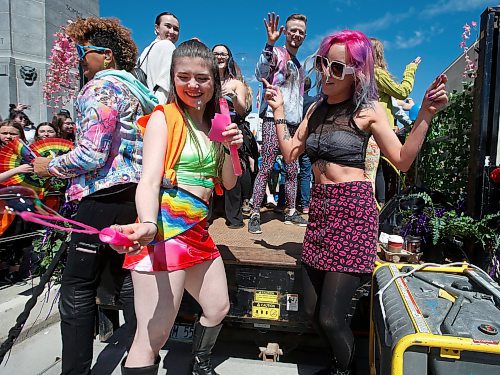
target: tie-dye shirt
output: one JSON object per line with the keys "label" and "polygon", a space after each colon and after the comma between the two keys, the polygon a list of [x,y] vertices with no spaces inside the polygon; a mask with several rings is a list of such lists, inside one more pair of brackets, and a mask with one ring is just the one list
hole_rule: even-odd
{"label": "tie-dye shirt", "polygon": [[[257,80],[261,81],[265,79],[270,83],[279,87],[281,91],[284,101],[284,111],[286,121],[289,125],[298,126],[302,120],[303,97],[304,91],[304,73],[303,68],[297,58],[290,55],[285,47],[275,47],[266,44],[266,46],[262,52],[257,63],[255,74]],[[273,112],[264,99],[265,91],[264,89],[260,111],[260,117],[273,117]]]}
{"label": "tie-dye shirt", "polygon": [[144,114],[139,101],[130,91],[126,85],[114,77],[107,76],[100,78],[95,78],[86,84],[79,94],[75,103],[77,116],[76,147],[68,153],[52,160],[49,164],[49,171],[52,175],[63,178],[71,178],[71,182],[67,192],[68,201],[78,200],[100,190],[121,184],[133,182],[139,182],[141,170],[143,141],[142,136],[136,124],[136,120]]}

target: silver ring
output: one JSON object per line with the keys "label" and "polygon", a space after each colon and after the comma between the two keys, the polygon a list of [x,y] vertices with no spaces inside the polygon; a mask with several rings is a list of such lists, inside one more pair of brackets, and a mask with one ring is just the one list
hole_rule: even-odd
{"label": "silver ring", "polygon": [[116,225],[117,229],[118,232],[122,233],[123,231],[122,226],[120,225]]}

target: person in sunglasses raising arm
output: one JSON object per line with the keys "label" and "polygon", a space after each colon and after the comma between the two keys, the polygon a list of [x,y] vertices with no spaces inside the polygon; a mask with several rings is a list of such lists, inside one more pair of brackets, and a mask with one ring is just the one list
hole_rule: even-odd
{"label": "person in sunglasses raising arm", "polygon": [[445,89],[446,75],[440,75],[430,86],[425,94],[418,117],[404,146],[400,143],[389,122],[384,108],[379,104],[374,73],[374,60],[371,42],[362,32],[345,30],[324,37],[315,58],[319,85],[323,98],[312,106],[293,137],[289,133],[284,120],[283,96],[278,88],[266,82],[265,98],[272,109],[280,147],[285,160],[289,162],[294,160],[306,151],[312,162],[315,183],[312,188],[309,216],[301,257],[303,274],[304,300],[306,312],[316,325],[327,337],[333,353],[332,362],[325,374],[349,374],[354,348],[354,338],[346,318],[350,303],[363,275],[373,271],[375,261],[378,227],[378,214],[370,181],[365,180],[364,170],[367,143],[371,135],[391,162],[403,171],[409,170],[423,142],[432,118],[448,101]]}

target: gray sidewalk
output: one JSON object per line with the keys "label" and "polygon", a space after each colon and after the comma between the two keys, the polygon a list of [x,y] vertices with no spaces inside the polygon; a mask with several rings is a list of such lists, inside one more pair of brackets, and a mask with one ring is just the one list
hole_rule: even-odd
{"label": "gray sidewalk", "polygon": [[[25,304],[31,296],[34,288],[39,282],[39,277],[29,280],[24,284],[4,285],[0,287],[0,314],[1,318],[0,325],[0,342],[2,342],[7,338],[9,330],[15,323],[17,318],[24,308]],[[57,302],[59,285],[46,285],[43,292],[38,298],[37,304],[33,308],[17,342],[18,343],[31,336],[48,326],[60,320],[57,307]]]}
{"label": "gray sidewalk", "polygon": [[[61,374],[61,343],[57,303],[59,284],[46,289],[40,297],[11,352],[5,356],[4,362],[0,366],[0,374],[5,375],[32,375],[37,374],[52,375]],[[280,359],[284,362],[273,363],[265,362],[258,359],[258,349],[255,344],[239,342],[220,342],[216,345],[213,362],[221,375],[237,374],[242,375],[258,374],[293,375],[309,375],[314,373],[319,367],[286,362],[302,362],[296,358],[311,355],[296,353],[286,354]],[[38,284],[39,279],[35,278],[24,285],[0,286],[0,342],[4,341],[32,292],[32,288]],[[123,341],[123,330],[119,329],[107,342],[94,341],[94,360],[92,373],[97,375],[120,374],[120,364],[125,352]],[[160,354],[163,360],[159,374],[187,374],[190,360],[190,344],[178,342],[169,342],[166,347]]]}
{"label": "gray sidewalk", "polygon": [[[56,375],[61,373],[61,364],[60,360],[61,344],[59,324],[53,324],[34,335],[15,345],[7,361],[0,365],[0,373],[4,375],[32,375],[37,374]],[[213,358],[213,362],[219,375],[258,375],[310,375],[319,369],[318,367],[291,363],[270,363],[257,359],[257,347],[253,345],[227,342],[219,342],[216,346]],[[92,374],[99,375],[120,375],[120,364],[125,352],[121,330],[118,330],[106,343],[102,343],[98,340],[94,340],[94,357]],[[188,374],[190,355],[190,345],[185,343],[172,342],[167,345],[167,349],[160,352],[162,363],[158,374]],[[281,360],[285,360],[285,355]]]}

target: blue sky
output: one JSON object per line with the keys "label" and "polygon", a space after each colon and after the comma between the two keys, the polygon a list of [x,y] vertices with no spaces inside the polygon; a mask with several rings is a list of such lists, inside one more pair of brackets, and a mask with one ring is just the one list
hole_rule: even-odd
{"label": "blue sky", "polygon": [[[253,73],[256,61],[267,39],[263,21],[269,11],[273,11],[280,15],[283,22],[291,13],[303,13],[308,17],[307,36],[297,56],[302,61],[317,49],[322,38],[333,31],[349,28],[361,30],[369,36],[378,38],[384,42],[386,59],[391,73],[400,80],[405,66],[417,56],[421,56],[422,61],[417,72],[415,86],[411,96],[419,102],[432,79],[444,70],[461,52],[459,46],[464,24],[476,20],[479,30],[480,16],[487,6],[497,5],[493,1],[473,0],[455,0],[413,1],[406,3],[402,1],[360,1],[350,0],[296,1],[292,0],[280,1],[216,1],[206,0],[172,1],[100,0],[100,17],[118,17],[124,25],[132,29],[134,39],[141,51],[154,39],[153,29],[155,16],[163,11],[173,12],[180,20],[181,31],[179,42],[196,36],[210,47],[218,43],[224,43],[230,47],[252,88],[256,93],[257,85]],[[477,32],[473,31],[472,39],[477,37]],[[284,36],[277,43],[284,44]]]}

